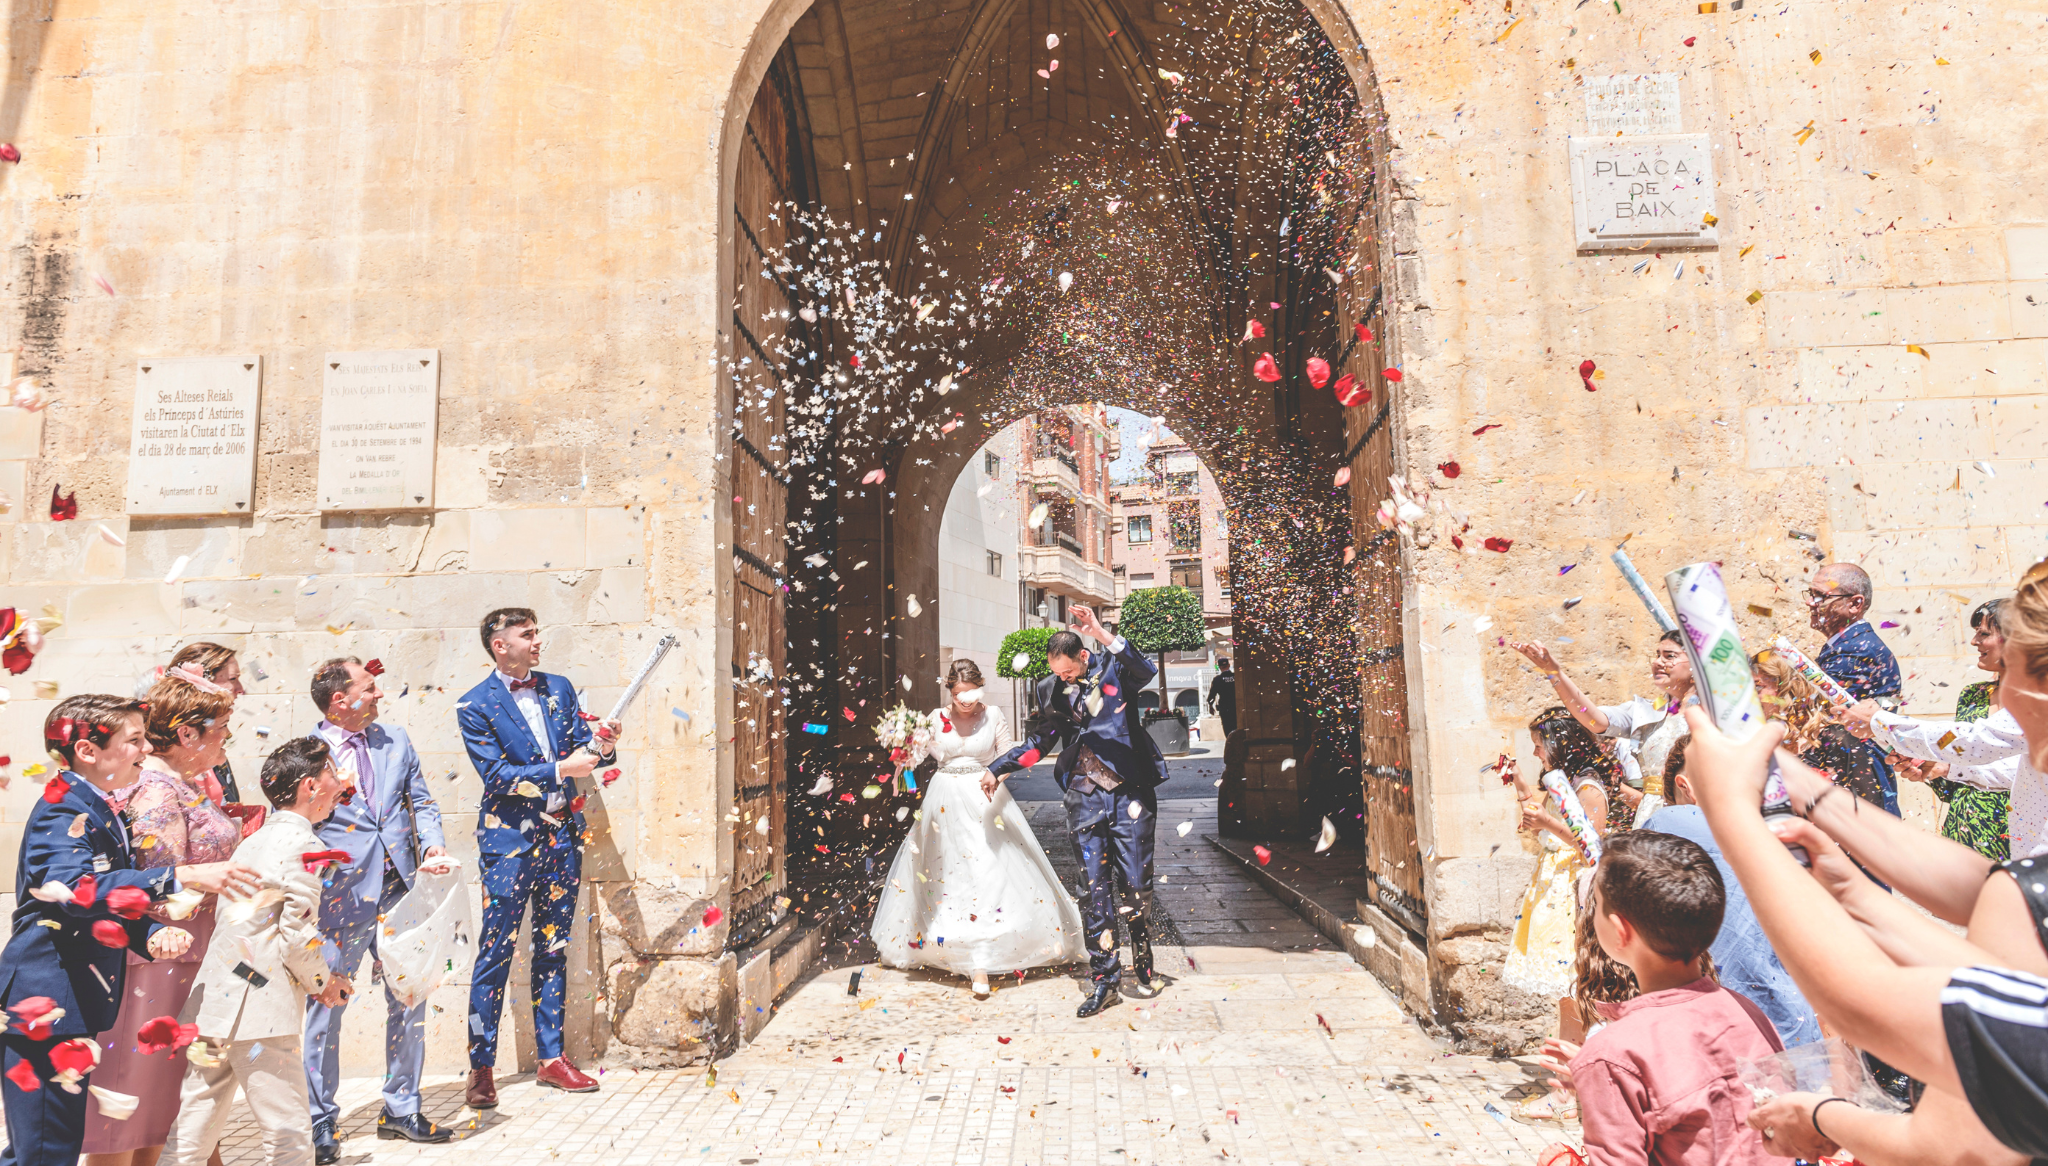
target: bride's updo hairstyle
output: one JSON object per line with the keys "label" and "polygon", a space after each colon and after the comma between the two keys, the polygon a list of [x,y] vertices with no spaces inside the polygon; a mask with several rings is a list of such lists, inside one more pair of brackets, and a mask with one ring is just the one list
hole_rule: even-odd
{"label": "bride's updo hairstyle", "polygon": [[977,664],[972,659],[959,658],[952,663],[946,678],[946,687],[949,693],[958,685],[965,683],[974,688],[984,687],[983,675]]}

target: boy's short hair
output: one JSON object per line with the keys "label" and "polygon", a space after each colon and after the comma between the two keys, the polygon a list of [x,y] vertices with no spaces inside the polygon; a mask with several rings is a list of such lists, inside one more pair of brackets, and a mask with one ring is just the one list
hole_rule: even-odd
{"label": "boy's short hair", "polygon": [[1686,732],[1674,741],[1665,761],[1663,772],[1667,797],[1674,788],[1673,782],[1684,771],[1686,751],[1692,740],[1692,735]]}
{"label": "boy's short hair", "polygon": [[353,655],[328,659],[317,666],[309,687],[309,693],[314,703],[316,711],[324,718],[328,715],[334,696],[346,690],[351,680],[347,665],[361,665],[362,661]]}
{"label": "boy's short hair", "polygon": [[492,639],[497,633],[529,624],[538,625],[537,614],[530,608],[510,607],[493,610],[482,620],[480,627],[480,638],[487,652],[495,656],[491,649]]}
{"label": "boy's short hair", "polygon": [[80,694],[61,700],[47,715],[44,727],[44,742],[47,750],[58,757],[67,768],[76,766],[75,745],[82,740],[103,748],[126,719],[145,716],[145,706],[141,701],[107,694]]}
{"label": "boy's short hair", "polygon": [[1726,891],[1721,874],[1706,849],[1686,838],[1645,830],[1618,832],[1602,839],[1602,858],[1596,870],[1601,912],[1625,918],[1655,952],[1673,961],[1690,962],[1708,950],[1718,935],[1725,911]]}
{"label": "boy's short hair", "polygon": [[330,745],[321,738],[310,736],[287,741],[267,757],[261,768],[261,785],[266,798],[274,808],[283,809],[296,803],[302,783],[308,779],[317,778],[330,762]]}

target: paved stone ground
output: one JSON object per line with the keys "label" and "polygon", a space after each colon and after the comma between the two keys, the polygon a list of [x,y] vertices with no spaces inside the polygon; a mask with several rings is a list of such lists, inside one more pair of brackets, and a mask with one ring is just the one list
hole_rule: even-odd
{"label": "paved stone ground", "polygon": [[[600,1094],[574,1098],[518,1078],[501,1086],[501,1107],[483,1116],[463,1110],[459,1080],[431,1080],[426,1112],[462,1129],[456,1141],[437,1148],[374,1140],[377,1081],[345,1082],[343,1163],[491,1164],[569,1160],[600,1166],[701,1162],[758,1166],[805,1163],[1014,1164],[1037,1166],[1191,1162],[1413,1164],[1526,1164],[1563,1130],[1518,1124],[1505,1115],[1539,1076],[1526,1062],[1449,1055],[1417,1026],[1369,974],[1233,867],[1204,837],[1214,832],[1213,799],[1161,803],[1158,905],[1173,916],[1179,944],[1158,950],[1164,989],[1083,1021],[1072,1014],[1083,993],[1081,969],[1048,969],[1003,981],[990,1001],[975,1002],[958,979],[868,966],[861,945],[834,952],[790,996],[756,1042],[707,1072],[605,1072]],[[1055,803],[1026,806],[1051,855],[1071,878],[1072,858]],[[231,1166],[262,1161],[260,1137],[240,1111],[223,1155]],[[861,970],[859,996],[846,992],[852,970]]]}

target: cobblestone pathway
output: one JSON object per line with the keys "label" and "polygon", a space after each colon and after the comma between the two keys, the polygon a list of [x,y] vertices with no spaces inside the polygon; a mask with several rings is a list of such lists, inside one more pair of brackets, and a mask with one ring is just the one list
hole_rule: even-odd
{"label": "cobblestone pathway", "polygon": [[[760,1166],[819,1162],[1046,1166],[1186,1162],[1414,1164],[1526,1164],[1562,1131],[1519,1124],[1505,1115],[1537,1075],[1522,1062],[1449,1055],[1418,1028],[1370,975],[1232,867],[1203,836],[1214,833],[1213,801],[1162,802],[1159,835],[1159,905],[1173,916],[1180,944],[1158,950],[1168,982],[1155,999],[1131,999],[1088,1021],[1072,1014],[1084,991],[1079,969],[1048,970],[1004,981],[990,1000],[976,1003],[958,980],[867,966],[860,946],[837,952],[791,994],[757,1041],[707,1072],[606,1072],[594,1097],[540,1091],[524,1076],[501,1085],[501,1107],[482,1118],[462,1109],[460,1081],[434,1078],[426,1098],[429,1116],[463,1127],[458,1140],[437,1148],[374,1140],[377,1081],[346,1082],[343,1166],[375,1163],[496,1164],[570,1160],[601,1166],[702,1162]],[[1073,862],[1054,803],[1026,807],[1050,854],[1069,876]],[[230,1166],[261,1162],[260,1138],[241,1113],[224,1152]],[[853,969],[861,970],[859,995],[846,991]]]}

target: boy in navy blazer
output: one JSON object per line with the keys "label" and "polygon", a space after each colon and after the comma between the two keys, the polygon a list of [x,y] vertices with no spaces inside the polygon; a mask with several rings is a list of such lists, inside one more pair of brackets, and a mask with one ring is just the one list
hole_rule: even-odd
{"label": "boy in navy blazer", "polygon": [[[1020,744],[991,764],[984,786],[992,794],[995,780],[1038,762],[1067,729],[1078,730],[1059,756],[1054,770],[1088,886],[1080,905],[1088,938],[1093,989],[1076,1014],[1089,1017],[1118,1001],[1122,967],[1114,940],[1117,915],[1113,880],[1119,876],[1127,893],[1125,920],[1131,930],[1134,974],[1148,990],[1154,970],[1148,923],[1152,892],[1156,788],[1167,776],[1163,754],[1142,725],[1142,713],[1129,699],[1157,676],[1156,666],[1122,637],[1112,637],[1089,608],[1073,607],[1070,613],[1077,631],[1062,630],[1049,638],[1047,652],[1050,675],[1037,682],[1037,709]],[[1083,646],[1082,635],[1106,648],[1098,656]]]}
{"label": "boy in navy blazer", "polygon": [[593,1092],[600,1086],[565,1058],[562,1035],[567,959],[580,884],[584,797],[574,783],[613,761],[618,723],[586,721],[569,680],[536,671],[542,645],[536,614],[528,608],[504,608],[489,613],[479,631],[495,666],[494,673],[464,695],[456,707],[466,750],[485,787],[477,832],[485,899],[472,984],[469,1021],[471,1072],[466,1101],[475,1108],[497,1105],[493,1075],[504,992],[521,918],[531,903],[533,951],[530,971],[539,1066],[536,1083],[573,1092]]}
{"label": "boy in navy blazer", "polygon": [[[80,695],[61,701],[45,719],[45,745],[64,769],[46,784],[26,823],[17,865],[17,888],[11,935],[0,958],[0,1000],[10,1012],[0,1084],[9,1139],[0,1165],[75,1163],[82,1143],[88,1095],[82,1089],[97,1058],[92,1036],[113,1026],[121,999],[129,950],[151,959],[175,957],[190,949],[192,933],[148,919],[143,912],[184,891],[224,894],[231,899],[247,898],[260,883],[256,871],[232,862],[136,870],[127,827],[107,796],[136,782],[149,749],[139,701],[106,695]],[[57,1078],[68,1068],[77,1092]]]}

